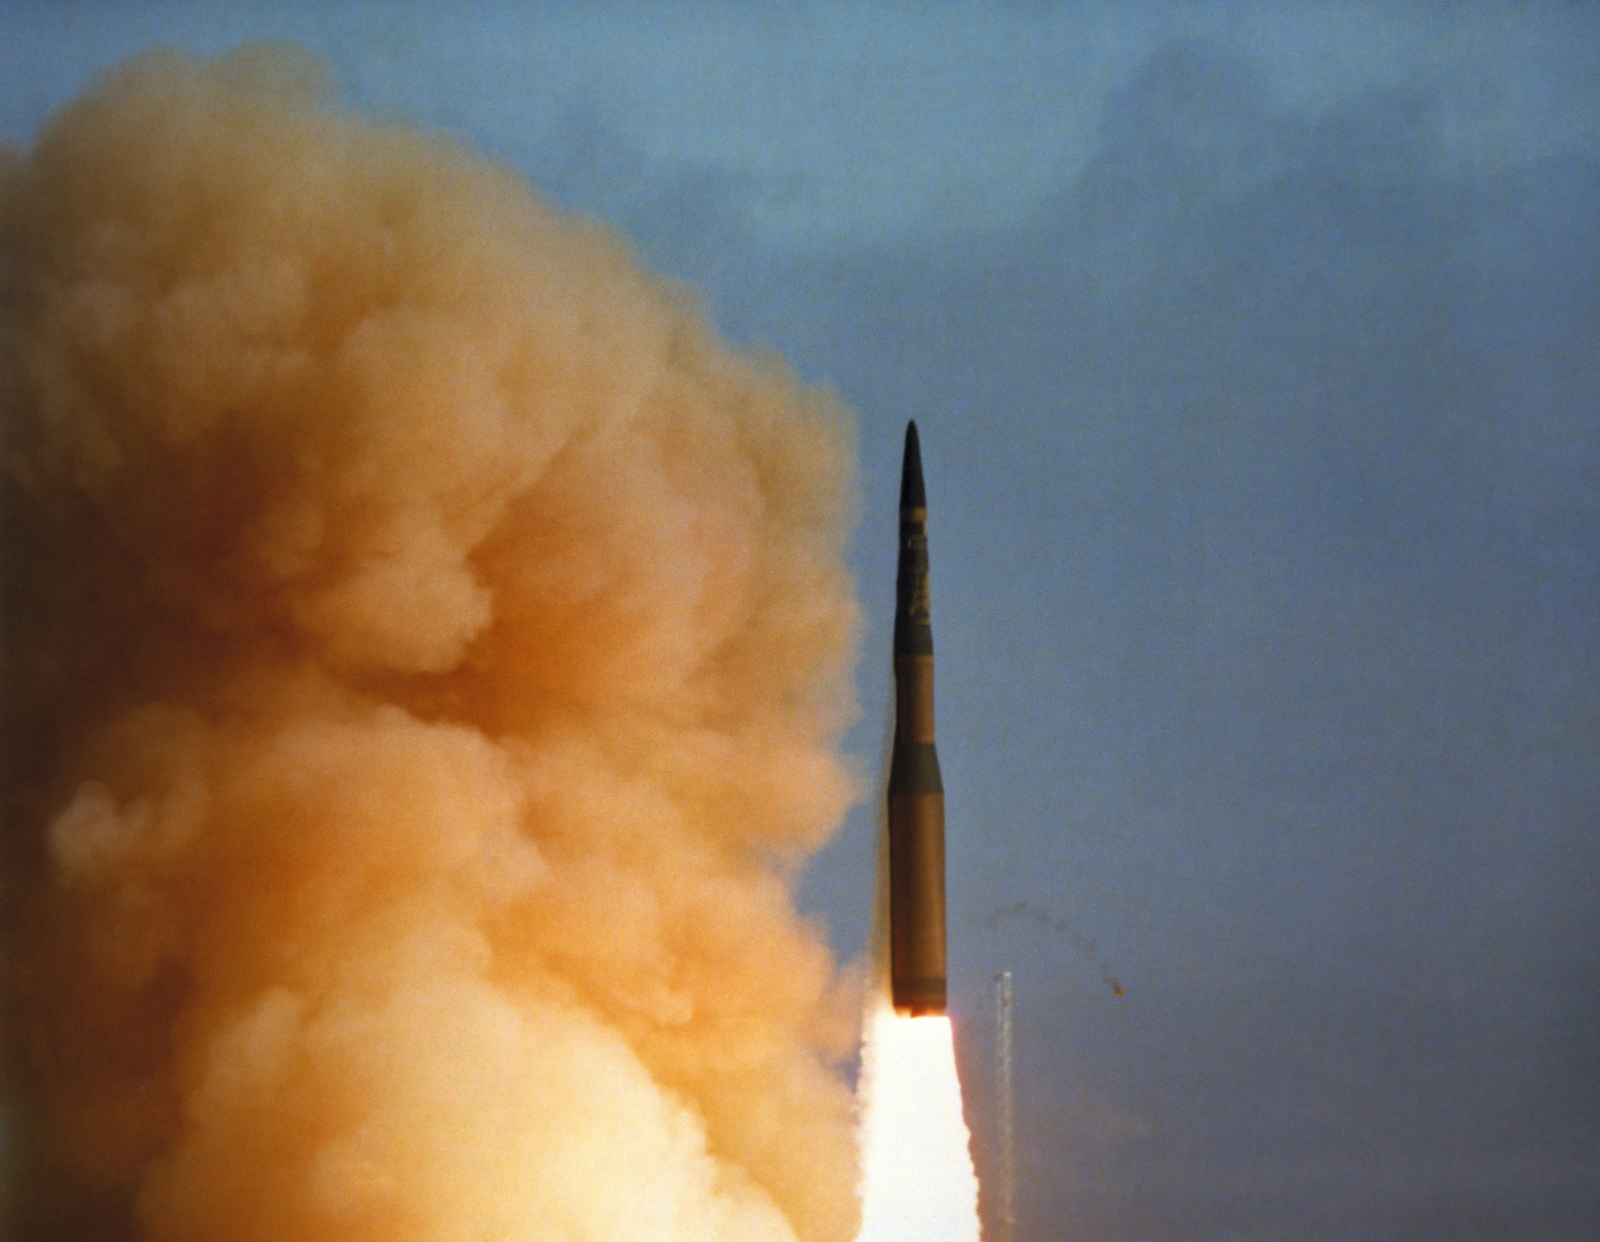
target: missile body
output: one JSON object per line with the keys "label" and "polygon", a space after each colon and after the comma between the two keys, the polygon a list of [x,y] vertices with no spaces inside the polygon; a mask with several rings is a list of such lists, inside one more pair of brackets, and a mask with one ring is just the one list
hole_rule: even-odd
{"label": "missile body", "polygon": [[934,738],[933,661],[926,524],[927,511],[916,424],[907,427],[902,478],[896,612],[893,644],[896,692],[896,718],[888,790],[890,962],[892,1000],[895,1010],[912,1014],[943,1014],[946,1009],[946,927],[944,869],[944,797]]}

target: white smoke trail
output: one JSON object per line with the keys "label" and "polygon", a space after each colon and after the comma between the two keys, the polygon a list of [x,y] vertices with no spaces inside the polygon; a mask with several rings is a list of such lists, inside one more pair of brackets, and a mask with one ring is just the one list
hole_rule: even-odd
{"label": "white smoke trail", "polygon": [[1000,1224],[1003,1231],[1002,1237],[1009,1240],[1013,1235],[1015,1226],[1016,1176],[1013,1034],[1013,988],[1012,973],[1008,970],[997,975],[995,992],[996,1012],[996,1060],[998,1132],[1001,1160]]}

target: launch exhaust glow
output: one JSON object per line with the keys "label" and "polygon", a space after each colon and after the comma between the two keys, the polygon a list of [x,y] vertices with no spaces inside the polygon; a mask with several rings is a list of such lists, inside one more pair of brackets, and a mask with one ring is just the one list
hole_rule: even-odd
{"label": "launch exhaust glow", "polygon": [[947,1016],[905,1016],[883,1002],[872,1009],[864,1039],[861,1089],[862,1101],[863,1219],[859,1242],[979,1242],[978,1189],[957,1075],[951,1023]]}

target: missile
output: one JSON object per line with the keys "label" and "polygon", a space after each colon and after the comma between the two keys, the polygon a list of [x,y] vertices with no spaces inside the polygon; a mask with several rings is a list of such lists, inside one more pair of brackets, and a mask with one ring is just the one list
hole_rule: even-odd
{"label": "missile", "polygon": [[942,1014],[946,1011],[946,930],[944,864],[944,797],[934,737],[933,663],[925,493],[916,423],[911,421],[906,431],[900,504],[899,550],[893,648],[896,692],[896,715],[888,789],[890,969],[893,1008],[913,1015]]}

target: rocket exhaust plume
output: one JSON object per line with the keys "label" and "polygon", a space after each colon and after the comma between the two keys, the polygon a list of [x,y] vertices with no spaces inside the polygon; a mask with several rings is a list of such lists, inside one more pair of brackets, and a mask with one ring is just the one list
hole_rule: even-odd
{"label": "rocket exhaust plume", "polygon": [[515,179],[448,141],[362,121],[330,101],[319,66],[294,50],[247,48],[213,64],[163,52],[124,64],[51,120],[30,153],[0,153],[0,410],[3,414],[9,1215],[5,1236],[33,1242],[432,1242],[446,1239],[845,1242],[858,1228],[852,1103],[837,1071],[855,1037],[857,1005],[790,897],[795,867],[831,833],[855,791],[835,745],[850,717],[855,607],[841,552],[855,506],[850,427],[831,399],[719,344],[683,293],[641,273],[603,228],[553,213]]}

